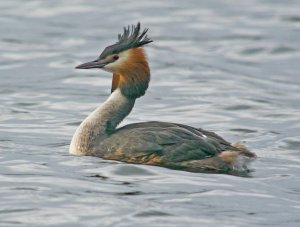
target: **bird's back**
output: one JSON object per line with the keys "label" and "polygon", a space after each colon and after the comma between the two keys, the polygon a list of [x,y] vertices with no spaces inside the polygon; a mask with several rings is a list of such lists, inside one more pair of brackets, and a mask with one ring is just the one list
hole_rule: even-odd
{"label": "bird's back", "polygon": [[242,149],[233,146],[215,133],[180,124],[152,121],[154,122],[145,122],[132,124],[122,127],[99,143],[91,155],[107,159],[116,160],[132,163],[156,165],[179,169],[184,169],[196,172],[216,171],[218,169],[222,172],[228,171],[231,167],[217,155],[224,151],[230,151],[240,153]]}

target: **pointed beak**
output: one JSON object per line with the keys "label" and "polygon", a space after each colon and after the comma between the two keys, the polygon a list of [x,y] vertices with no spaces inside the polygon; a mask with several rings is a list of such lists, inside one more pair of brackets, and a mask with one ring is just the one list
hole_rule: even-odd
{"label": "pointed beak", "polygon": [[75,67],[77,69],[85,69],[98,68],[102,68],[110,62],[105,62],[102,60],[96,59],[98,60],[96,60],[89,62],[81,64]]}

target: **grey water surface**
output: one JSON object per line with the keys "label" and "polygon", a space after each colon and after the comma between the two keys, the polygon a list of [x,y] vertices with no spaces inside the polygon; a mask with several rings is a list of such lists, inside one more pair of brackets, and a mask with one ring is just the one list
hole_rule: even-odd
{"label": "grey water surface", "polygon": [[[71,1],[1,0],[0,6],[0,226],[300,226],[300,5],[300,1],[286,0],[237,0],[165,1],[158,0],[146,1],[121,0],[117,1],[79,0]],[[75,129],[86,116],[106,99],[110,92],[111,74],[97,70],[74,70],[76,65],[96,58],[105,47],[114,43],[123,26],[138,22],[149,29],[149,36],[155,41],[146,47],[152,71],[152,80],[147,95],[138,100],[133,111],[122,124],[151,120],[178,122],[214,131],[231,141],[241,141],[257,154],[258,158],[252,166],[255,171],[250,178],[213,174],[201,174],[178,171],[152,166],[132,165],[90,157],[76,157],[68,154],[68,146]]]}

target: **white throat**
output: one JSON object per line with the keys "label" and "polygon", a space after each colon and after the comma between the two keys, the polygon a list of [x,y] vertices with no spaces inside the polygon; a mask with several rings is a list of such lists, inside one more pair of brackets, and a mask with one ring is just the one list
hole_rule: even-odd
{"label": "white throat", "polygon": [[114,132],[117,126],[131,111],[134,105],[135,99],[130,99],[125,96],[121,93],[120,89],[116,89],[105,102],[90,114],[80,125],[73,136],[72,140],[70,145],[69,152],[76,155],[85,155],[90,151],[94,150],[99,143],[111,133]]}

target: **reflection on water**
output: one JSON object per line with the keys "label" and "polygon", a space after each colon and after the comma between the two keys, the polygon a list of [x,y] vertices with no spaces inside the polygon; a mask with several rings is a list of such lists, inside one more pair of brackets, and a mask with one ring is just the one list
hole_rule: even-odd
{"label": "reflection on water", "polygon": [[[146,226],[251,226],[280,225],[299,226],[300,196],[299,166],[300,126],[300,81],[299,72],[300,44],[299,1],[264,1],[260,0],[240,1],[147,1],[77,1],[63,3],[59,1],[1,1],[0,64],[1,77],[0,96],[0,195],[0,225],[7,226],[27,225],[134,226],[142,223]],[[155,42],[147,47],[152,73],[152,81],[147,95],[137,102],[135,109],[123,124],[146,120],[156,120],[181,122],[215,131],[231,141],[242,141],[260,156],[252,167],[256,170],[252,178],[190,173],[149,166],[131,165],[89,157],[75,157],[68,154],[68,146],[75,129],[82,119],[109,95],[111,75],[101,71],[75,71],[74,66],[98,56],[102,48],[114,42],[122,26],[138,22],[150,28],[149,33]]]}

